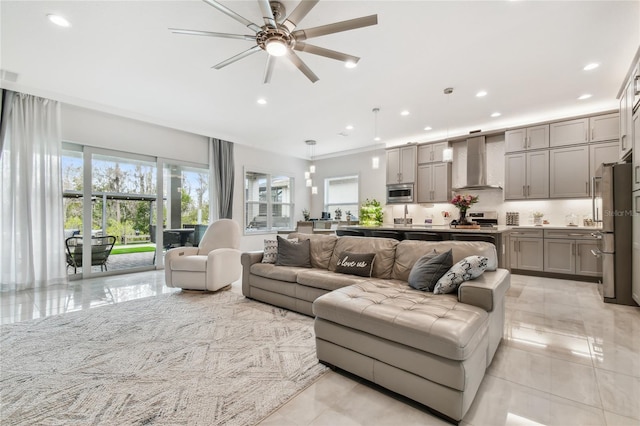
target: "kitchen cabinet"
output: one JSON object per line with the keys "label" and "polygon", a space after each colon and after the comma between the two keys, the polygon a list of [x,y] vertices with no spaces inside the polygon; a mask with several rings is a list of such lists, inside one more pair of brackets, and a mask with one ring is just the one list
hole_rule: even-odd
{"label": "kitchen cabinet", "polygon": [[590,193],[589,149],[588,145],[583,145],[566,148],[552,149],[549,153],[549,194],[550,198],[573,198],[588,197]]}
{"label": "kitchen cabinet", "polygon": [[609,113],[595,116],[563,121],[550,124],[550,138],[549,147],[556,147],[618,139],[620,134],[619,131],[620,113]]}
{"label": "kitchen cabinet", "polygon": [[450,163],[434,163],[432,164],[423,164],[418,166],[417,177],[417,202],[421,203],[449,202],[451,194],[451,170]]}
{"label": "kitchen cabinet", "polygon": [[387,150],[387,157],[386,178],[387,184],[406,183],[414,183],[416,175],[417,153],[417,145],[411,145]]}
{"label": "kitchen cabinet", "polygon": [[511,268],[515,269],[535,271],[543,271],[544,267],[544,260],[543,231],[535,229],[529,230],[526,229],[522,230],[515,230],[510,233],[509,238],[509,244],[510,250],[509,259]]}
{"label": "kitchen cabinet", "polygon": [[536,149],[549,148],[549,125],[541,125],[524,128],[511,130],[505,132],[505,152],[513,152]]}
{"label": "kitchen cabinet", "polygon": [[591,235],[590,231],[575,230],[544,230],[544,271],[547,272],[598,277],[602,275],[601,267],[597,257],[592,252],[597,250],[597,239]]}
{"label": "kitchen cabinet", "polygon": [[633,147],[632,141],[633,133],[633,107],[635,91],[635,77],[640,75],[639,67],[636,67],[626,84],[620,98],[620,107],[619,136],[620,148],[619,153],[620,159],[625,158],[631,151]]}
{"label": "kitchen cabinet", "polygon": [[432,143],[418,146],[418,164],[430,163],[435,162],[443,162],[443,152],[448,146],[448,142],[440,142],[436,143]]}
{"label": "kitchen cabinet", "polygon": [[613,163],[618,161],[618,154],[619,144],[616,140],[615,142],[601,143],[589,145],[589,175],[593,178],[598,167],[603,163]]}
{"label": "kitchen cabinet", "polygon": [[504,196],[505,200],[549,198],[549,150],[540,150],[542,151],[524,152],[505,155],[505,179]]}

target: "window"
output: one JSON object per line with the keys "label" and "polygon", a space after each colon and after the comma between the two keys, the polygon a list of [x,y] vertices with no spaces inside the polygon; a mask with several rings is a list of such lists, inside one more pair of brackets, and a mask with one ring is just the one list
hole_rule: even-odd
{"label": "window", "polygon": [[294,209],[293,196],[293,183],[294,179],[288,176],[246,171],[245,176],[245,232],[267,232],[279,229],[289,229],[293,228],[292,219]]}
{"label": "window", "polygon": [[351,219],[356,221],[358,217],[359,195],[358,187],[359,179],[357,175],[354,176],[334,177],[325,179],[325,201],[324,210],[331,213],[335,219],[335,209],[341,208],[342,213],[342,218],[346,220],[347,211],[351,212]]}

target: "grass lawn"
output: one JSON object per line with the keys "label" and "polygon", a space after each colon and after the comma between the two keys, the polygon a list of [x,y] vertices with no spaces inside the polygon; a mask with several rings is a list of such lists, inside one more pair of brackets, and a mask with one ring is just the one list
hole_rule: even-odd
{"label": "grass lawn", "polygon": [[133,253],[154,252],[156,249],[155,244],[131,244],[127,245],[115,245],[111,252],[112,255]]}

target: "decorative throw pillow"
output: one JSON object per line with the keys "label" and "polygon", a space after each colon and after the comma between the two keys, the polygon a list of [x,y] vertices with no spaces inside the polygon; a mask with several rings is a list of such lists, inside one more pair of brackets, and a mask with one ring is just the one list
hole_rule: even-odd
{"label": "decorative throw pillow", "polygon": [[[276,262],[278,251],[278,243],[277,239],[264,239],[264,250],[263,254],[262,263],[270,263],[275,264]],[[288,241],[298,242],[298,238],[293,238]]]}
{"label": "decorative throw pillow", "polygon": [[336,272],[367,277],[371,277],[375,257],[375,253],[365,253],[343,252],[338,256],[338,260],[336,266]]}
{"label": "decorative throw pillow", "polygon": [[480,276],[486,270],[488,263],[488,258],[481,256],[468,256],[457,263],[439,279],[434,288],[434,294],[443,294],[455,292],[462,282],[474,279]]}
{"label": "decorative throw pillow", "polygon": [[412,268],[409,275],[408,282],[411,287],[423,291],[433,291],[436,284],[441,277],[450,269],[453,264],[452,250],[439,254],[434,250],[418,259]]}
{"label": "decorative throw pillow", "polygon": [[311,268],[310,253],[310,240],[294,241],[277,236],[278,243],[276,265],[279,266],[287,266]]}

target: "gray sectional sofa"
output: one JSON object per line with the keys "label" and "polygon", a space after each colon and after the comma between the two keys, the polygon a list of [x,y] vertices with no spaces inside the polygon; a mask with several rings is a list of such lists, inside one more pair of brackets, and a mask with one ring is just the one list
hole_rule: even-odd
{"label": "gray sectional sofa", "polygon": [[[486,242],[454,241],[432,242],[360,237],[341,237],[313,234],[290,234],[288,238],[310,239],[311,268],[280,266],[262,262],[262,252],[242,253],[243,274],[241,291],[247,297],[315,317],[315,328],[318,359],[323,363],[343,369],[421,403],[454,422],[461,420],[474,399],[487,367],[491,362],[503,335],[505,294],[510,285],[510,273],[497,267],[496,247]],[[456,294],[437,295],[411,288],[406,281],[416,260],[435,249],[439,254],[451,249],[454,263],[468,256],[480,255],[488,258],[487,270],[478,278],[461,284]],[[345,252],[358,253],[376,253],[371,278],[335,272],[339,255]]]}

